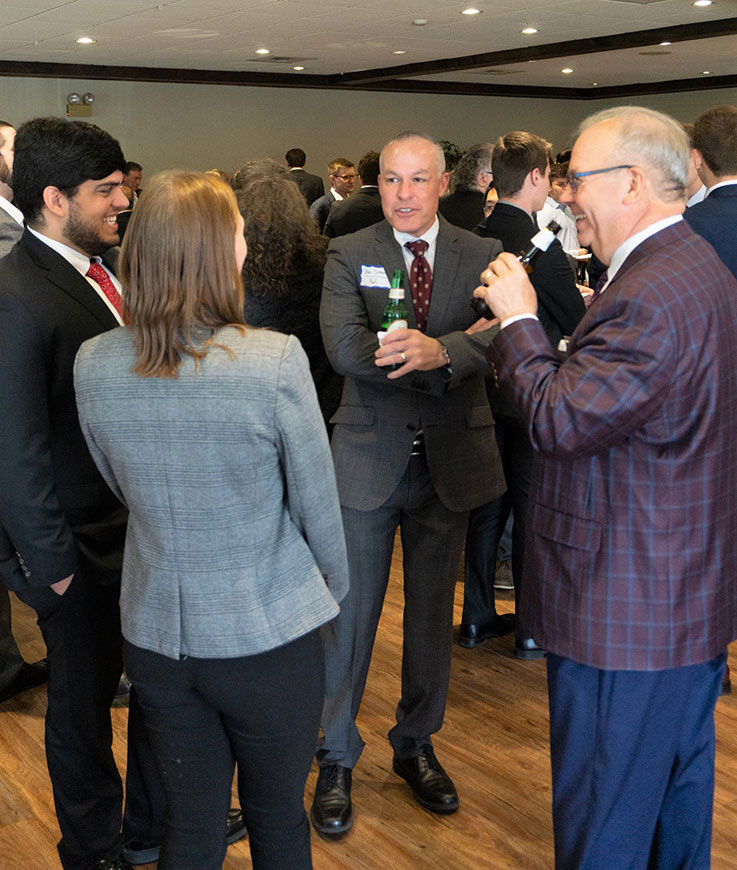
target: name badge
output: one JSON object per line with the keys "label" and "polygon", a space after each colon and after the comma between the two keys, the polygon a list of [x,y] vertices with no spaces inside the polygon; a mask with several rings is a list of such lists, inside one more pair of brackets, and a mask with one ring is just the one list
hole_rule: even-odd
{"label": "name badge", "polygon": [[380,266],[366,265],[361,265],[360,287],[373,288],[390,289],[390,283],[388,277],[384,268]]}

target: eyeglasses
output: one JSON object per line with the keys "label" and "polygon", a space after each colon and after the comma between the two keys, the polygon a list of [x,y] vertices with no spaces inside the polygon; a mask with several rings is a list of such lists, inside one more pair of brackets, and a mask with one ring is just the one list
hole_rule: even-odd
{"label": "eyeglasses", "polygon": [[606,173],[617,170],[624,169],[628,169],[633,167],[633,165],[619,165],[617,166],[609,167],[600,169],[576,173],[568,173],[565,179],[566,185],[571,188],[572,191],[575,195],[580,185],[580,179],[589,176]]}
{"label": "eyeglasses", "polygon": [[331,176],[337,179],[344,180],[355,180],[356,176],[355,174],[352,174],[348,175],[337,175]]}

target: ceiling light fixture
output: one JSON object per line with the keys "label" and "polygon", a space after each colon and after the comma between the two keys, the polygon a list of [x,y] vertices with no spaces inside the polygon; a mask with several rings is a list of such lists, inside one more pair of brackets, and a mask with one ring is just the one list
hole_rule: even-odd
{"label": "ceiling light fixture", "polygon": [[533,27],[526,27],[520,31],[522,34],[529,35],[533,35],[537,33],[538,33],[538,29]]}
{"label": "ceiling light fixture", "polygon": [[461,11],[461,14],[471,16],[481,14],[482,10],[476,8],[470,7]]}
{"label": "ceiling light fixture", "polygon": [[396,55],[402,55],[407,53],[407,50],[394,50],[392,53]]}
{"label": "ceiling light fixture", "polygon": [[293,70],[297,71],[301,71],[305,69],[305,67],[303,66],[299,66],[299,65],[297,66],[293,66]]}
{"label": "ceiling light fixture", "polygon": [[712,5],[712,0],[693,0],[695,1],[691,4],[698,7],[706,7]]}
{"label": "ceiling light fixture", "polygon": [[425,19],[419,18],[414,20],[413,19],[412,24],[415,26],[423,26],[428,24],[429,23],[429,19]]}
{"label": "ceiling light fixture", "polygon": [[96,40],[90,37],[84,36],[77,39],[76,40],[77,43],[87,45],[96,43]]}
{"label": "ceiling light fixture", "polygon": [[265,48],[259,48],[261,49],[257,49],[255,53],[261,55],[266,55],[271,53],[269,49]]}
{"label": "ceiling light fixture", "polygon": [[598,82],[591,82],[592,86],[598,86]]}
{"label": "ceiling light fixture", "polygon": [[711,71],[703,71],[702,75],[710,75],[711,73]]}
{"label": "ceiling light fixture", "polygon": [[570,74],[574,72],[575,71],[571,68],[567,67],[563,69],[560,71],[564,74]]}

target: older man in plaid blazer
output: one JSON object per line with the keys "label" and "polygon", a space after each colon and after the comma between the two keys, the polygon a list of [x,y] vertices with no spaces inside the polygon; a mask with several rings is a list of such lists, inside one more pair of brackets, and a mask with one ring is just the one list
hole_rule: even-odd
{"label": "older man in plaid blazer", "polygon": [[505,253],[481,277],[487,286],[478,289],[503,322],[488,354],[501,385],[513,397],[527,425],[538,458],[530,494],[527,626],[548,652],[556,868],[590,870],[703,870],[709,866],[714,760],[713,711],[724,667],[726,646],[737,634],[737,604],[735,515],[737,506],[737,283],[709,246],[683,222],[688,144],[680,125],[659,113],[631,107],[604,111],[586,121],[574,149],[565,200],[579,217],[579,236],[609,266],[608,275],[572,338],[564,361],[552,354],[543,329],[534,317],[535,294],[516,260]]}

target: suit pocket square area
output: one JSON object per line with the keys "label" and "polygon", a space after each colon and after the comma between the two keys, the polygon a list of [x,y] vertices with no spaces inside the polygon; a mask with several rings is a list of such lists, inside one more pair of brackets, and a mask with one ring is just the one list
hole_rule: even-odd
{"label": "suit pocket square area", "polygon": [[600,549],[601,541],[601,523],[593,519],[562,512],[545,506],[537,504],[533,506],[530,524],[536,533],[549,540],[580,550],[596,552]]}

